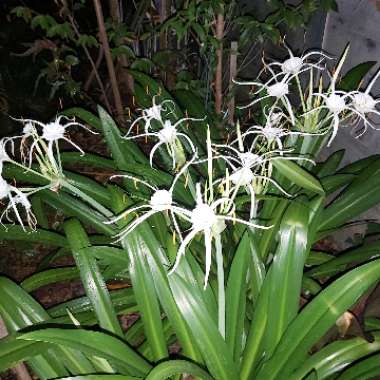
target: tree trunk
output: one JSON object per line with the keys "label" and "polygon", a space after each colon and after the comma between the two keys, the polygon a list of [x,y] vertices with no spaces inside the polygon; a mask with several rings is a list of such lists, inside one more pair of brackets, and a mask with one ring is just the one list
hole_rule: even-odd
{"label": "tree trunk", "polygon": [[118,120],[122,123],[124,122],[124,112],[121,98],[116,76],[115,69],[110,49],[107,35],[104,22],[104,18],[102,8],[99,0],[93,0],[97,19],[100,40],[103,46],[106,61],[109,77],[111,84],[117,116]]}

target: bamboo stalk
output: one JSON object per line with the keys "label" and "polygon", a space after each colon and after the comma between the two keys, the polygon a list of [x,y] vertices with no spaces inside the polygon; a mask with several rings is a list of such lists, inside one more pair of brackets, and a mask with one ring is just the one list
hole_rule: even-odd
{"label": "bamboo stalk", "polygon": [[116,76],[114,64],[113,62],[109,44],[104,22],[104,18],[102,8],[99,0],[93,0],[95,10],[97,19],[100,40],[103,46],[107,67],[113,95],[117,114],[118,118],[120,122],[124,122],[124,112],[121,98]]}

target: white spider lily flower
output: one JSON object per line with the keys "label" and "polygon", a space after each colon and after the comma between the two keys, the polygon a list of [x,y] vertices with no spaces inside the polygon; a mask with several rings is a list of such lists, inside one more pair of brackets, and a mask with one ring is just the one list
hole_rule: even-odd
{"label": "white spider lily flower", "polygon": [[282,140],[283,137],[290,136],[314,136],[319,134],[317,133],[309,133],[298,131],[292,131],[280,126],[282,119],[289,119],[284,113],[280,112],[275,112],[271,111],[267,116],[267,120],[264,126],[256,125],[250,127],[242,135],[243,140],[250,135],[256,135],[256,136],[252,143],[252,146],[255,146],[260,136],[263,136],[267,142],[269,146],[276,145],[281,155],[284,150]]}
{"label": "white spider lily flower", "polygon": [[7,149],[7,143],[10,143],[11,145],[11,149],[13,154],[14,152],[14,148],[13,141],[7,138],[2,138],[0,141],[0,175],[1,175],[3,167],[4,162],[8,162],[12,161],[8,154]]}
{"label": "white spider lily flower", "polygon": [[183,240],[178,250],[176,260],[172,268],[169,272],[169,275],[173,273],[177,268],[183,255],[184,255],[187,247],[195,236],[200,233],[204,235],[205,251],[205,275],[204,288],[206,288],[210,272],[212,260],[212,241],[215,236],[223,232],[226,227],[226,222],[231,221],[235,223],[243,224],[252,228],[268,229],[273,227],[271,226],[265,226],[256,224],[233,216],[234,212],[234,208],[226,214],[220,213],[218,211],[218,207],[223,209],[223,205],[230,203],[228,198],[220,198],[215,201],[210,202],[204,201],[204,196],[202,195],[200,182],[196,186],[197,197],[195,207],[191,210],[181,209],[181,213],[186,216],[186,220],[190,221],[191,225],[189,232]]}
{"label": "white spider lily flower", "polygon": [[239,109],[243,109],[248,108],[268,98],[275,98],[275,103],[273,107],[276,107],[278,102],[281,102],[287,110],[291,124],[294,125],[295,123],[295,117],[291,103],[288,96],[289,94],[289,83],[293,76],[284,76],[279,82],[276,77],[276,76],[265,83],[255,82],[234,82],[241,85],[254,85],[259,88],[254,94],[258,94],[263,91],[267,91],[267,95],[261,96],[244,106],[238,107]]}
{"label": "white spider lily flower", "polygon": [[375,115],[380,116],[380,112],[377,108],[378,104],[380,104],[380,99],[374,98],[371,94],[372,87],[380,76],[380,69],[368,85],[365,91],[354,91],[352,94],[352,106],[362,117],[357,117],[357,122],[359,122],[361,118],[364,122],[364,126],[363,130],[360,134],[356,136],[357,138],[363,135],[367,131],[368,127],[376,130],[380,130],[374,126],[369,119],[369,115]]}
{"label": "white spider lily flower", "polygon": [[[136,124],[143,120],[145,123],[144,127],[145,133],[148,133],[149,129],[151,126],[152,121],[156,120],[157,121],[163,123],[161,112],[168,112],[166,116],[170,114],[174,113],[175,106],[173,101],[169,99],[164,100],[159,104],[156,103],[157,96],[154,96],[152,100],[152,106],[143,110],[142,111],[142,116],[138,117],[131,125],[127,133],[127,135],[131,133],[132,130]],[[171,104],[172,108],[171,110],[166,106]]]}
{"label": "white spider lily flower", "polygon": [[[60,162],[57,163],[54,154],[54,149],[59,155],[58,142],[62,140],[66,141],[76,149],[83,155],[85,154],[82,148],[76,144],[65,135],[67,127],[78,126],[85,129],[93,134],[98,134],[84,125],[73,120],[63,115],[60,115],[53,121],[46,124],[36,120],[30,119],[15,119],[24,123],[25,123],[23,130],[23,135],[15,137],[18,138],[20,137],[24,140],[29,137],[33,137],[33,141],[29,149],[28,165],[31,166],[33,159],[33,154],[35,153],[39,156],[38,159],[39,163],[46,161],[41,155],[45,154],[56,171],[60,168]],[[63,119],[67,119],[69,121],[65,124],[61,123]],[[39,133],[37,127],[42,129],[42,133]]]}
{"label": "white spider lily flower", "polygon": [[[285,46],[288,51],[289,57],[282,62],[274,62],[267,64],[265,64],[265,68],[279,67],[280,71],[279,73],[275,74],[272,72],[276,77],[282,75],[298,75],[306,71],[314,68],[318,70],[324,69],[320,65],[325,58],[330,59],[332,58],[320,51],[313,50],[301,56],[295,56],[290,48],[286,44]],[[315,63],[316,62],[307,62],[308,59],[314,56],[318,56],[319,60]]]}
{"label": "white spider lily flower", "polygon": [[326,147],[329,147],[337,135],[338,131],[339,125],[342,120],[347,118],[347,115],[343,115],[348,112],[357,115],[359,118],[364,119],[364,115],[360,114],[348,101],[352,98],[352,93],[348,93],[343,91],[336,91],[333,84],[331,92],[326,94],[322,93],[314,93],[313,96],[318,96],[324,100],[324,104],[313,109],[303,114],[303,116],[313,113],[317,111],[324,110],[328,111],[328,114],[320,121],[318,125],[320,126],[332,124],[332,132]]}
{"label": "white spider lily flower", "polygon": [[162,146],[166,146],[168,153],[172,160],[172,168],[174,169],[177,163],[179,154],[179,150],[183,151],[182,150],[181,138],[188,144],[193,154],[196,154],[196,148],[193,143],[189,136],[184,133],[178,131],[178,126],[182,123],[188,121],[201,121],[205,119],[187,118],[183,118],[172,124],[171,120],[166,120],[161,123],[162,128],[157,131],[147,132],[133,136],[125,136],[124,139],[128,140],[137,139],[143,137],[154,137],[158,139],[157,143],[153,146],[150,152],[149,158],[151,167],[153,167],[153,161],[154,155],[158,149]]}
{"label": "white spider lily flower", "polygon": [[136,183],[140,183],[152,190],[152,194],[148,203],[129,208],[124,211],[117,216],[109,220],[104,224],[113,224],[125,218],[130,214],[141,211],[147,211],[136,218],[124,228],[116,236],[118,241],[123,239],[139,225],[156,213],[166,211],[170,213],[173,224],[176,231],[179,235],[181,239],[182,236],[175,215],[179,215],[186,219],[186,215],[182,213],[181,208],[177,207],[173,199],[173,194],[175,186],[180,178],[186,171],[196,158],[195,154],[190,161],[182,167],[175,177],[170,188],[168,190],[155,187],[143,180],[127,174],[116,175],[111,177],[111,179],[118,177],[130,179]]}
{"label": "white spider lily flower", "polygon": [[25,194],[15,186],[10,185],[7,181],[0,177],[0,201],[5,199],[9,202],[0,216],[0,222],[4,227],[3,221],[4,217],[8,222],[14,222],[12,217],[15,216],[17,221],[25,232],[26,230],[24,223],[25,223],[20,214],[18,207],[19,204],[25,213],[27,225],[34,230],[36,226],[37,222],[35,217],[32,211],[32,208],[26,194]]}
{"label": "white spider lily flower", "polygon": [[85,153],[81,147],[80,147],[71,140],[65,136],[66,130],[68,127],[75,126],[79,126],[85,129],[93,134],[98,134],[85,126],[84,125],[74,121],[70,121],[65,124],[61,124],[61,119],[66,116],[61,115],[52,122],[47,123],[42,125],[42,133],[41,138],[48,142],[48,153],[50,157],[54,160],[53,151],[53,144],[57,143],[59,140],[63,140],[69,143],[81,153],[83,156]]}

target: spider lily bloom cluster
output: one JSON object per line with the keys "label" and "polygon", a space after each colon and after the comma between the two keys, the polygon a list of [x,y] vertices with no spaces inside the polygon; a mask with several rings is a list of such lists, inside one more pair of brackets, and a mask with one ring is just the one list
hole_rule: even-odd
{"label": "spider lily bloom cluster", "polygon": [[[175,110],[173,102],[169,100],[165,100],[160,104],[156,104],[156,97],[153,97],[153,103],[152,107],[142,111],[142,116],[138,117],[132,124],[127,134],[124,138],[128,140],[132,140],[144,137],[153,137],[158,140],[151,150],[150,155],[150,165],[153,166],[153,159],[156,152],[160,147],[165,146],[172,162],[172,169],[182,166],[186,161],[183,143],[187,145],[191,152],[195,155],[196,151],[195,146],[191,139],[184,133],[179,131],[179,127],[184,123],[191,121],[201,121],[206,119],[187,118],[189,117],[182,118],[174,123],[167,117],[171,115],[175,116]],[[131,136],[130,135],[135,125],[142,121],[145,123],[144,128],[144,133]],[[164,119],[163,113],[166,115]]]}
{"label": "spider lily bloom cluster", "polygon": [[[300,57],[295,56],[288,47],[289,57],[282,62],[264,63],[265,67],[260,73],[259,77],[265,73],[269,73],[269,79],[265,82],[259,80],[246,82],[235,82],[236,84],[253,86],[259,88],[252,93],[256,97],[250,103],[239,108],[248,108],[263,102],[271,101],[269,116],[265,125],[252,127],[253,133],[261,134],[268,140],[276,141],[278,149],[283,149],[281,137],[298,134],[304,135],[308,132],[316,135],[331,134],[327,144],[329,146],[337,135],[339,127],[342,123],[350,123],[354,127],[363,126],[363,130],[356,137],[362,136],[368,128],[377,129],[371,117],[380,115],[378,108],[380,101],[371,95],[372,88],[380,75],[379,70],[365,90],[345,91],[339,88],[339,77],[348,52],[348,47],[331,75],[327,70],[329,81],[326,91],[324,89],[322,75],[325,68],[322,64],[324,60],[331,58],[322,52],[312,51]],[[298,98],[297,104],[292,104],[291,91],[292,87],[297,88]],[[319,79],[319,89],[314,92],[314,82],[315,78]],[[317,62],[309,62],[310,57],[317,57]],[[309,83],[304,89],[301,83]],[[309,78],[303,78],[309,74]],[[281,124],[280,128],[275,124]]]}
{"label": "spider lily bloom cluster", "polygon": [[[8,182],[0,176],[0,198],[3,203],[7,202],[0,216],[0,223],[5,219],[9,222],[17,222],[25,229],[25,225],[32,229],[35,229],[37,222],[32,210],[32,206],[29,200],[30,196],[44,189],[50,189],[57,192],[61,186],[68,187],[75,192],[80,192],[72,186],[66,179],[63,173],[58,142],[63,140],[69,143],[84,155],[84,151],[76,144],[69,139],[65,134],[67,128],[73,126],[80,126],[90,131],[88,128],[81,124],[66,118],[65,116],[59,116],[53,121],[45,124],[39,121],[28,119],[16,119],[24,124],[22,135],[0,139],[0,174],[2,173],[3,166],[4,162],[8,162],[23,169],[26,172],[32,173],[47,184],[30,188],[16,187],[16,185]],[[14,158],[15,145],[16,140],[20,140],[21,163]],[[68,120],[67,124],[63,124],[64,119]],[[35,162],[36,165],[31,166]]]}

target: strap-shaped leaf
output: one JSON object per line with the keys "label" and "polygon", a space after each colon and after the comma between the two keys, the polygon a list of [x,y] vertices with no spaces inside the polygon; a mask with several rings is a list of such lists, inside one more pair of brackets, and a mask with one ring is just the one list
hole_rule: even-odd
{"label": "strap-shaped leaf", "polygon": [[90,112],[82,108],[78,107],[73,107],[66,110],[61,114],[63,114],[69,117],[77,117],[96,129],[96,130],[100,131],[102,130],[101,126],[101,122],[99,118],[97,116]]}
{"label": "strap-shaped leaf", "polygon": [[143,378],[139,377],[132,376],[118,375],[102,375],[98,374],[96,375],[72,376],[68,377],[60,378],[60,380],[143,380]]}
{"label": "strap-shaped leaf", "polygon": [[0,340],[0,372],[7,370],[8,368],[12,368],[17,363],[28,360],[47,351],[51,347],[47,343],[28,341],[21,341],[16,339],[17,334],[13,334]]}
{"label": "strap-shaped leaf", "polygon": [[268,320],[266,328],[265,341],[265,351],[267,356],[270,357],[286,329],[298,313],[304,265],[308,254],[308,228],[309,210],[299,201],[295,201],[289,205],[282,219],[278,234],[279,239],[279,243],[276,250],[271,267],[272,272],[269,287]]}
{"label": "strap-shaped leaf", "polygon": [[30,276],[21,283],[22,288],[28,292],[31,292],[43,286],[57,282],[70,280],[75,279],[79,277],[79,272],[76,266],[72,267],[66,267],[50,269],[40,272],[34,274]]}
{"label": "strap-shaped leaf", "polygon": [[90,242],[85,231],[79,222],[75,219],[71,219],[64,224],[64,229],[80,274],[81,279],[87,294],[93,306],[96,315],[99,321],[99,325],[104,329],[113,333],[118,336],[124,336],[115,312],[114,311],[106,285],[96,262],[95,258],[87,254],[85,248],[90,247]]}
{"label": "strap-shaped leaf", "polygon": [[88,153],[88,152],[84,155],[78,152],[61,152],[60,155],[62,164],[64,165],[66,164],[75,166],[79,164],[87,166],[99,168],[103,169],[116,170],[116,166],[114,161],[108,158],[92,153]]}
{"label": "strap-shaped leaf", "polygon": [[154,367],[145,380],[159,380],[166,379],[172,376],[182,374],[190,375],[198,377],[205,380],[213,380],[213,378],[204,370],[195,364],[191,362],[183,360],[169,360],[161,363]]}
{"label": "strap-shaped leaf", "polygon": [[273,165],[279,172],[282,175],[288,179],[293,183],[307,190],[309,190],[319,194],[324,194],[324,191],[318,179],[310,173],[294,162],[289,160],[283,160],[280,159],[272,161]]}
{"label": "strap-shaped leaf", "polygon": [[[226,341],[233,355],[234,359],[237,363],[240,359],[241,353],[243,346],[244,328],[246,309],[247,285],[247,273],[250,266],[250,262],[254,259],[252,256],[256,256],[256,260],[259,260],[257,249],[254,244],[253,239],[248,229],[244,234],[237,247],[231,266],[227,282],[226,293]],[[260,271],[260,266],[255,263]],[[253,272],[250,276],[254,276]]]}
{"label": "strap-shaped leaf", "polygon": [[66,171],[65,170],[65,174],[69,183],[105,206],[109,206],[110,202],[110,198],[108,190],[103,186],[94,180],[82,175]]}
{"label": "strap-shaped leaf", "polygon": [[349,221],[380,202],[380,158],[371,164],[365,169],[358,176],[325,210],[321,218],[320,231],[327,230],[337,227]]}
{"label": "strap-shaped leaf", "polygon": [[335,281],[329,286],[322,291],[309,303],[292,323],[286,331],[277,347],[273,356],[265,363],[258,374],[258,378],[262,378],[267,380],[288,378],[291,373],[307,358],[310,349],[328,330],[345,311],[349,309],[370,286],[380,279],[380,260],[376,260],[352,270]]}
{"label": "strap-shaped leaf", "polygon": [[164,252],[153,235],[151,230],[145,222],[139,230],[139,238],[146,243],[140,245],[141,248],[145,247],[149,250],[146,254],[147,263],[151,272],[157,295],[168,319],[171,324],[181,346],[182,354],[192,360],[198,363],[202,363],[202,358],[196,345],[192,334],[181,314],[171,291],[167,276],[167,271],[170,265],[168,260]]}
{"label": "strap-shaped leaf", "polygon": [[380,155],[371,155],[371,156],[355,161],[349,164],[338,170],[337,174],[357,174],[364,170],[365,169],[374,162],[378,160],[380,157]]}
{"label": "strap-shaped leaf", "polygon": [[357,90],[361,82],[365,76],[370,70],[378,62],[374,61],[367,61],[369,62],[364,62],[350,69],[340,81],[338,87],[339,90],[350,91]]}
{"label": "strap-shaped leaf", "polygon": [[147,361],[145,360],[126,344],[114,337],[101,332],[75,329],[42,328],[44,329],[37,330],[20,335],[17,339],[33,341],[44,342],[61,345],[66,347],[75,349],[87,355],[92,355],[101,357],[107,359],[121,369],[123,374],[137,376],[141,376],[145,375],[149,372],[151,367]]}
{"label": "strap-shaped leaf", "polygon": [[348,265],[355,263],[357,264],[372,260],[380,256],[380,242],[376,241],[375,242],[367,243],[359,247],[352,248],[344,252],[340,253],[338,257],[333,257],[326,262],[313,268],[306,272],[308,276],[315,278],[319,278],[328,276],[332,276],[347,269]]}
{"label": "strap-shaped leaf", "polygon": [[301,380],[305,378],[307,374],[313,370],[316,372],[318,380],[326,379],[341,371],[355,361],[379,351],[380,349],[380,332],[376,332],[372,334],[375,341],[370,343],[360,337],[347,340],[334,342],[328,345],[318,352],[313,355],[296,371],[289,378],[289,380]]}
{"label": "strap-shaped leaf", "polygon": [[[65,302],[55,306],[51,307],[48,311],[51,316],[55,318],[65,316],[67,315],[67,309],[73,314],[81,313],[93,310],[93,306],[89,297],[83,296]],[[132,288],[126,288],[124,289],[115,290],[109,292],[112,304],[116,310],[124,310],[128,308],[132,307],[136,305],[136,303]]]}
{"label": "strap-shaped leaf", "polygon": [[240,380],[248,380],[252,379],[253,373],[257,365],[263,357],[263,340],[266,329],[268,318],[267,311],[269,299],[269,287],[271,275],[271,271],[270,269],[261,288],[261,291],[253,312],[253,317],[250,324],[246,343],[242,358],[240,369]]}
{"label": "strap-shaped leaf", "polygon": [[380,374],[380,354],[376,354],[362,360],[356,363],[349,368],[340,375],[337,379],[340,380],[366,380],[373,379],[377,378]]}
{"label": "strap-shaped leaf", "polygon": [[[0,315],[3,319],[9,333],[12,334],[25,327],[48,320],[49,316],[45,310],[27,293],[19,286],[7,278],[0,277],[0,287],[2,291],[0,299]],[[77,373],[78,364],[78,357],[73,356],[73,352],[62,349],[60,347],[57,347],[42,354],[42,355],[31,358],[28,363],[40,378],[49,378],[69,375],[65,367],[67,367],[72,373]],[[88,372],[95,370],[88,361],[83,360],[83,369]],[[66,362],[64,367],[62,361]]]}
{"label": "strap-shaped leaf", "polygon": [[49,190],[41,190],[40,193],[43,197],[44,202],[55,208],[59,210],[64,211],[66,216],[72,216],[77,218],[84,223],[94,228],[98,231],[104,234],[112,237],[115,233],[114,229],[110,226],[105,224],[107,220],[104,216],[94,210],[78,199],[70,195],[61,192],[57,194]]}
{"label": "strap-shaped leaf", "polygon": [[143,226],[139,226],[122,241],[122,244],[129,254],[130,262],[129,272],[135,295],[141,315],[141,317],[144,322],[144,328],[147,339],[150,343],[150,347],[152,351],[153,359],[158,360],[168,357],[168,352],[162,326],[160,307],[153,281],[145,255],[150,254],[145,243],[140,236],[140,231]]}
{"label": "strap-shaped leaf", "polygon": [[325,161],[317,165],[316,170],[317,168],[316,172],[319,178],[322,178],[326,176],[333,175],[337,169],[341,162],[344,156],[345,152],[345,150],[339,150],[330,155]]}
{"label": "strap-shaped leaf", "polygon": [[202,297],[197,294],[196,288],[191,287],[185,280],[176,273],[173,273],[169,278],[169,282],[178,306],[184,318],[188,324],[201,351],[208,368],[212,376],[218,380],[223,380],[238,379],[238,370],[236,364],[233,360],[232,355],[226,343],[220,334],[218,330],[217,324],[209,313],[207,308],[202,301]]}
{"label": "strap-shaped leaf", "polygon": [[117,167],[121,170],[126,170],[130,164],[134,162],[147,163],[148,161],[146,157],[139,148],[136,143],[123,139],[121,135],[120,131],[111,117],[102,107],[98,106],[98,110],[100,118],[102,130],[106,140],[108,146],[111,152],[112,157],[115,161]]}
{"label": "strap-shaped leaf", "polygon": [[55,232],[50,231],[42,229],[24,231],[22,227],[18,225],[4,225],[0,227],[0,239],[4,240],[19,241],[26,241],[30,243],[42,243],[48,245],[60,247],[68,247],[68,243],[65,237]]}

